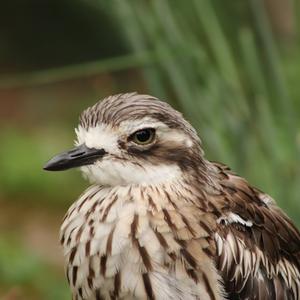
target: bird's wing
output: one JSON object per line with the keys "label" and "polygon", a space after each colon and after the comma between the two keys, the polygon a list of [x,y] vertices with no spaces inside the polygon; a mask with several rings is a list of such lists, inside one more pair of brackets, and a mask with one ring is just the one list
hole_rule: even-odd
{"label": "bird's wing", "polygon": [[223,189],[222,214],[219,218],[215,238],[217,251],[216,262],[223,278],[226,290],[230,299],[272,299],[276,300],[293,299],[300,299],[300,234],[289,218],[278,208],[271,197],[252,187],[242,178],[232,173],[226,166],[215,164],[219,171],[221,185]]}

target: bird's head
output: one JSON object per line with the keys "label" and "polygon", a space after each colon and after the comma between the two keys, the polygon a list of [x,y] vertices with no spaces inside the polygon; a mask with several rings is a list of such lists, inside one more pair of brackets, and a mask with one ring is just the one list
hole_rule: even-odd
{"label": "bird's head", "polygon": [[111,186],[133,184],[142,184],[162,182],[173,180],[181,176],[183,172],[200,168],[204,162],[200,142],[195,130],[178,112],[169,105],[151,96],[134,93],[121,94],[108,97],[81,113],[79,126],[76,130],[77,137],[76,148],[58,155],[51,159],[45,166],[44,170],[57,171],[64,170],[75,167],[80,167],[84,173],[91,181],[99,184]]}

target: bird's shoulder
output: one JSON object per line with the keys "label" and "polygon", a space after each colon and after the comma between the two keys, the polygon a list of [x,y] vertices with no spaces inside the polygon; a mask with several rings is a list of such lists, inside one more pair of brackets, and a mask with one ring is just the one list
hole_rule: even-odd
{"label": "bird's shoulder", "polygon": [[225,284],[225,288],[229,294],[230,299],[300,299],[300,235],[298,230],[292,222],[276,204],[272,198],[258,189],[250,185],[245,179],[234,174],[227,166],[217,163],[213,163],[217,170],[222,197],[221,206],[221,215],[217,221],[217,229],[215,235],[217,253],[216,258],[217,266],[221,273]]}

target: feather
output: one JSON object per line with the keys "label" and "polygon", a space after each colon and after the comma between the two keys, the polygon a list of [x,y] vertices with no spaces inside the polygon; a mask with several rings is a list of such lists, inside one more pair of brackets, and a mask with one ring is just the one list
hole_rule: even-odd
{"label": "feather", "polygon": [[[223,210],[223,214],[219,219],[218,230],[215,235],[216,241],[218,267],[221,272],[229,298],[238,299],[256,299],[260,300],[267,299],[299,299],[300,289],[300,271],[299,267],[300,255],[300,236],[299,232],[288,218],[279,209],[272,198],[249,186],[247,182],[235,175],[226,173],[229,176],[220,175],[221,184],[224,190],[227,203]],[[226,172],[223,167],[221,172]]]}

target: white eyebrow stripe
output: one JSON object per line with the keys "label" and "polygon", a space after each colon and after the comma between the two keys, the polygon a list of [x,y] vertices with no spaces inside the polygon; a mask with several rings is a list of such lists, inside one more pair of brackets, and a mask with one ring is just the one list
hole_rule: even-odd
{"label": "white eyebrow stripe", "polygon": [[161,122],[149,117],[147,117],[137,120],[123,121],[119,126],[120,130],[124,132],[130,133],[134,133],[135,131],[140,130],[146,128],[155,128],[153,129],[160,128],[169,128],[167,125],[162,122]]}

